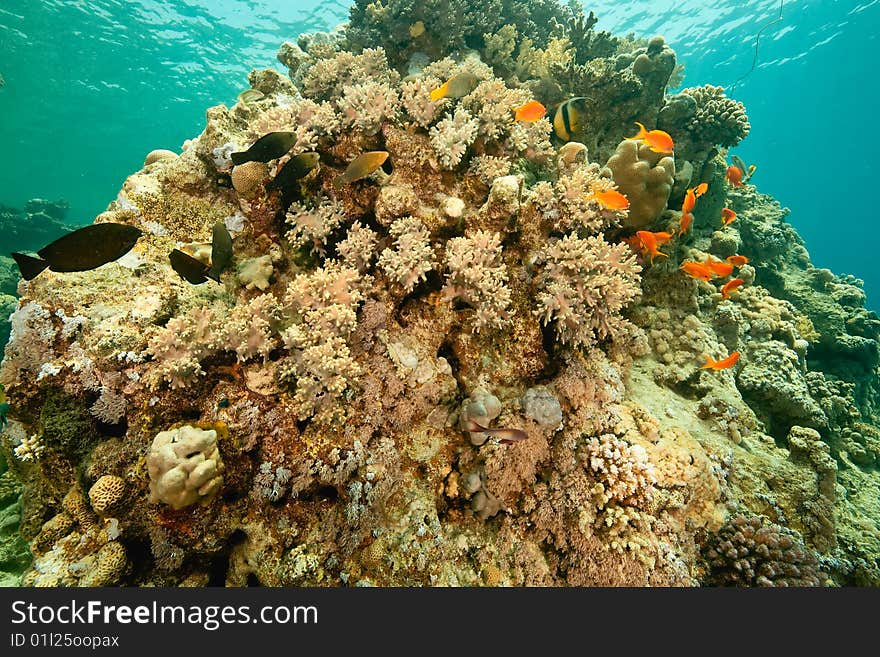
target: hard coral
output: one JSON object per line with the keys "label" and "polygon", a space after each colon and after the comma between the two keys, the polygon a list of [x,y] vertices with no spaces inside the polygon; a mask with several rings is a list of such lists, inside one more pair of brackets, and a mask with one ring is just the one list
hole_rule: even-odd
{"label": "hard coral", "polygon": [[638,283],[640,267],[627,245],[610,245],[600,237],[580,238],[575,235],[568,235],[545,246],[538,254],[536,262],[539,268],[536,297],[538,308],[535,312],[546,325],[552,323],[559,341],[589,348],[600,341],[617,337],[626,332],[627,322],[620,315],[621,311],[641,293]]}
{"label": "hard coral", "polygon": [[447,299],[461,299],[475,309],[474,331],[478,332],[485,328],[501,328],[510,322],[511,293],[507,286],[508,276],[502,260],[502,251],[499,234],[476,231],[473,235],[448,240],[446,248],[445,263],[448,271],[447,280],[443,293]]}
{"label": "hard coral", "polygon": [[217,432],[188,425],[179,428],[158,433],[154,439],[147,456],[147,467],[150,478],[150,501],[169,504],[176,511],[198,502],[207,503],[223,484],[223,466],[217,445]]}
{"label": "hard coral", "polygon": [[723,586],[766,586],[770,587],[805,586],[822,586],[828,577],[821,571],[817,557],[804,543],[797,533],[770,522],[761,517],[739,515],[730,520],[718,533],[710,536],[703,546],[703,554],[709,566],[708,583]]}

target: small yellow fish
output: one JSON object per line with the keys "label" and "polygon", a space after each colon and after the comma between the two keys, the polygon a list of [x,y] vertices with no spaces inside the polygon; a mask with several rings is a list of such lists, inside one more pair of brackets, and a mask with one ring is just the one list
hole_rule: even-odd
{"label": "small yellow fish", "polygon": [[417,38],[424,34],[426,30],[423,20],[419,20],[412,24],[409,29],[409,33],[411,38]]}
{"label": "small yellow fish", "polygon": [[386,151],[372,151],[362,153],[350,163],[344,172],[335,179],[333,183],[334,187],[339,188],[345,185],[368,176],[381,167],[390,154]]}
{"label": "small yellow fish", "polygon": [[455,99],[460,98],[468,94],[475,89],[480,80],[472,73],[465,71],[454,76],[430,93],[431,100],[435,102],[443,98],[450,98]]}

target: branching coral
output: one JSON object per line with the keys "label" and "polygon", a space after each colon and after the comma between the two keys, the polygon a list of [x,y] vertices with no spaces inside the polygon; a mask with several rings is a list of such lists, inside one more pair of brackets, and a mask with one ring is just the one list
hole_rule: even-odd
{"label": "branching coral", "polygon": [[536,297],[538,308],[535,312],[545,324],[553,323],[556,335],[561,342],[589,348],[601,340],[621,335],[627,328],[628,324],[619,313],[640,294],[639,275],[640,268],[633,254],[626,245],[610,245],[599,236],[583,239],[572,234],[546,245],[538,254],[536,262],[541,268],[536,280],[537,288]]}
{"label": "branching coral", "polygon": [[399,100],[397,92],[386,84],[370,81],[344,86],[343,94],[338,103],[341,112],[343,126],[356,128],[367,135],[375,134],[384,122],[395,118],[398,111]]}
{"label": "branching coral", "polygon": [[378,264],[392,280],[400,284],[405,292],[410,293],[419,282],[425,280],[427,273],[435,268],[436,260],[430,242],[430,233],[423,223],[413,217],[405,217],[395,221],[391,227],[390,232],[395,241],[394,248],[387,248],[379,255]]}
{"label": "branching coral", "polygon": [[460,163],[468,148],[476,139],[479,128],[479,121],[472,117],[464,108],[457,108],[451,117],[444,118],[430,129],[431,143],[440,162],[444,168],[453,169]]}
{"label": "branching coral", "polygon": [[346,341],[354,329],[357,321],[356,310],[363,297],[360,291],[361,277],[356,269],[333,263],[309,273],[297,276],[288,288],[286,302],[300,319],[282,333],[283,342],[292,354],[282,365],[281,376],[294,382],[296,387],[294,396],[295,410],[304,419],[316,413],[325,419],[335,417],[339,410],[335,405],[341,396],[358,378],[361,368],[352,358]]}
{"label": "branching coral", "polygon": [[345,238],[337,244],[337,251],[344,263],[362,272],[366,271],[371,264],[375,254],[375,247],[378,241],[377,234],[371,229],[356,221],[350,227]]}
{"label": "branching coral", "polygon": [[446,246],[445,261],[447,269],[447,284],[443,291],[444,296],[448,299],[460,298],[475,309],[474,324],[474,331],[479,332],[485,328],[498,329],[510,322],[511,293],[507,286],[508,276],[502,260],[502,251],[499,233],[476,231],[472,236],[449,239]]}
{"label": "branching coral", "polygon": [[309,203],[293,203],[288,210],[285,221],[291,228],[286,234],[286,238],[296,247],[309,246],[311,251],[323,254],[327,237],[346,220],[344,205],[339,201],[327,199],[317,199]]}
{"label": "branching coral", "polygon": [[611,502],[640,507],[650,501],[653,495],[653,486],[656,481],[653,467],[644,448],[639,445],[631,445],[611,434],[607,434],[588,439],[584,447],[584,467],[600,480],[593,494],[599,507],[603,508]]}

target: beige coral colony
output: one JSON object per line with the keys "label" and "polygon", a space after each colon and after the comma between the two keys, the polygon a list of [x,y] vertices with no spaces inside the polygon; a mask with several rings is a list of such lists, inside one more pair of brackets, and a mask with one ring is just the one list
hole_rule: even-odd
{"label": "beige coral colony", "polygon": [[[594,16],[544,0],[529,3],[534,15],[485,17],[416,2],[354,3],[349,23],[330,33],[306,34],[280,48],[281,70],[253,70],[237,103],[209,108],[204,130],[177,151],[154,150],[96,221],[134,225],[144,234],[122,259],[86,272],[42,274],[22,283],[2,370],[10,418],[2,436],[4,517],[19,517],[13,539],[4,538],[5,582],[27,586],[448,586],[783,586],[880,584],[880,385],[877,378],[879,321],[866,308],[860,281],[814,267],[785,210],[732,165],[727,150],[750,132],[744,107],[715,86],[668,93],[682,69],[664,39],[619,38],[593,29]],[[168,263],[175,247],[206,259],[215,224],[223,222],[233,237],[233,261],[216,282],[188,283]],[[274,159],[233,164],[231,157],[272,132],[292,133],[290,149]],[[338,177],[361,154],[385,151],[388,161],[370,171]],[[317,153],[317,164],[282,184],[275,176],[302,153]],[[544,116],[517,121],[515,111],[535,99],[547,107]],[[650,135],[670,136],[674,149],[655,148]]]}

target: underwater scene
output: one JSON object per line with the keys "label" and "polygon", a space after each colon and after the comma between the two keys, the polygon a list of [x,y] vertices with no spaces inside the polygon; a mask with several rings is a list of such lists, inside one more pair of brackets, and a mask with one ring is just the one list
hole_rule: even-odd
{"label": "underwater scene", "polygon": [[556,0],[368,0],[290,3],[279,0],[4,0],[0,10],[0,276],[0,585],[13,587],[396,586],[877,586],[880,582],[880,270],[875,257],[872,190],[880,171],[865,138],[874,101],[880,0],[720,0],[560,2]]}

